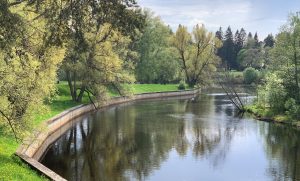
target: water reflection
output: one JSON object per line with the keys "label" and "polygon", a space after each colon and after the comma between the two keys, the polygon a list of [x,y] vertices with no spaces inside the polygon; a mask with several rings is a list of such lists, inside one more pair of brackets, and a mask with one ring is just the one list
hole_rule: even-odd
{"label": "water reflection", "polygon": [[278,126],[253,120],[249,118],[240,119],[236,115],[236,111],[224,94],[209,94],[199,96],[195,98],[147,101],[125,104],[87,115],[71,129],[52,145],[42,161],[47,166],[69,180],[201,180],[295,180],[300,178],[299,172],[298,159],[299,132]]}

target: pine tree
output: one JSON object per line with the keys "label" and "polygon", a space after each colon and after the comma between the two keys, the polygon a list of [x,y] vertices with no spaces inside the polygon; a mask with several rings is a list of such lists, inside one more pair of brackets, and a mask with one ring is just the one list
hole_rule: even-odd
{"label": "pine tree", "polygon": [[240,32],[239,36],[240,34],[239,39],[239,43],[240,43],[242,48],[244,48],[246,41],[246,30],[245,32],[244,28],[241,28]]}
{"label": "pine tree", "polygon": [[[219,56],[221,58],[223,66],[224,65],[226,65],[224,57],[224,50],[223,45],[222,46],[217,49],[217,54],[216,52],[217,56]],[[224,40],[224,34],[221,26],[218,31],[215,33],[215,37],[219,39],[222,43],[223,44]]]}
{"label": "pine tree", "polygon": [[221,41],[223,41],[223,34],[222,27],[220,27],[218,31],[215,33],[215,37],[216,37]]}
{"label": "pine tree", "polygon": [[259,43],[260,45],[259,41],[257,33],[257,31],[254,36],[255,46],[255,47],[259,47]]}
{"label": "pine tree", "polygon": [[248,34],[248,39],[252,39],[253,37],[252,33],[250,31]]}
{"label": "pine tree", "polygon": [[237,68],[236,62],[235,59],[234,42],[233,38],[233,34],[231,30],[230,26],[229,26],[226,31],[224,44],[223,45],[224,55],[224,59],[226,63],[227,69],[232,69]]}
{"label": "pine tree", "polygon": [[273,47],[275,43],[275,42],[274,38],[272,34],[269,34],[264,40],[264,47]]}

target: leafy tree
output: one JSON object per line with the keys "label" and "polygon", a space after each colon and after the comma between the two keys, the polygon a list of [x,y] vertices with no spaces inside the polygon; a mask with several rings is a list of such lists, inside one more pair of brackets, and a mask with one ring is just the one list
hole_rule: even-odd
{"label": "leafy tree", "polygon": [[16,139],[19,140],[28,133],[35,113],[42,111],[45,99],[49,99],[55,91],[56,71],[64,56],[65,52],[65,48],[48,44],[45,40],[48,38],[49,32],[46,25],[47,21],[42,18],[36,19],[40,16],[29,7],[24,8],[24,3],[8,4],[8,1],[0,1],[0,26],[0,113],[0,126],[7,126],[10,133],[13,132]]}
{"label": "leafy tree", "polygon": [[237,59],[239,64],[242,69],[244,69],[248,67],[252,67],[258,69],[259,69],[263,68],[264,64],[264,53],[262,49],[259,49],[252,48],[248,49],[242,49],[238,54]]}
{"label": "leafy tree", "polygon": [[146,25],[143,33],[141,38],[138,43],[138,52],[140,55],[140,60],[137,64],[136,71],[136,76],[138,81],[144,83],[167,83],[173,81],[177,79],[180,71],[178,61],[174,58],[176,57],[174,48],[171,46],[170,41],[172,34],[171,29],[163,23],[159,17],[155,17],[151,11],[145,11],[146,17]]}
{"label": "leafy tree", "polygon": [[[264,107],[269,106],[275,114],[282,113],[287,113],[293,116],[297,107],[298,107],[300,101],[299,98],[299,55],[300,47],[299,43],[300,39],[300,21],[298,15],[291,15],[287,23],[282,27],[281,32],[277,35],[276,39],[276,43],[271,51],[271,62],[268,68],[271,73],[267,75],[266,80],[266,84],[264,84],[258,93],[263,95],[259,97],[266,97],[266,100],[262,100],[268,105],[264,105]],[[295,100],[296,105],[292,104],[291,100]],[[262,103],[258,103],[258,105],[262,105]]]}
{"label": "leafy tree", "polygon": [[209,80],[212,72],[216,70],[216,66],[218,63],[219,57],[216,56],[216,49],[220,47],[221,43],[218,38],[214,37],[212,33],[207,31],[203,24],[202,26],[196,25],[194,28],[192,33],[188,33],[186,26],[179,25],[179,26],[174,36],[173,40],[173,44],[177,50],[179,54],[182,65],[182,68],[185,74],[186,80],[191,88],[197,84],[206,84]]}
{"label": "leafy tree", "polygon": [[42,1],[36,4],[38,11],[45,15],[49,23],[47,24],[50,28],[51,32],[48,42],[60,44],[63,43],[67,44],[68,49],[68,53],[64,60],[62,68],[65,71],[67,80],[69,85],[72,98],[74,101],[81,102],[84,93],[90,94],[97,98],[101,99],[105,97],[106,89],[109,86],[113,86],[122,94],[126,93],[122,83],[129,83],[133,81],[133,74],[134,62],[137,58],[137,54],[131,50],[135,49],[129,46],[135,46],[130,40],[134,39],[135,35],[143,28],[144,19],[139,9],[135,8],[136,4],[135,0],[89,1],[74,0],[61,3],[54,1]]}

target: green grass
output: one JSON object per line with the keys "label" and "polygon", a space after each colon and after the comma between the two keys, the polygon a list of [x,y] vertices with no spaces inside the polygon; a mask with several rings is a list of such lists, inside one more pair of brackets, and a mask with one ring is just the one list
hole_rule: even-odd
{"label": "green grass", "polygon": [[174,91],[178,91],[178,84],[134,84],[132,85],[133,93],[136,94],[146,93],[155,92],[159,92]]}
{"label": "green grass", "polygon": [[[13,155],[17,149],[19,145],[15,140],[13,136],[4,135],[0,130],[0,180],[8,181],[17,180],[28,181],[47,180],[42,177],[32,170],[26,165]],[[41,124],[44,121],[64,111],[65,110],[80,104],[72,101],[70,96],[69,89],[67,82],[62,81],[60,84],[57,84],[58,94],[47,106],[49,110],[43,114],[37,115],[34,121],[34,125],[37,126]],[[168,84],[164,85],[158,84],[132,84],[133,93],[136,94],[154,92],[174,91],[178,90],[178,84]],[[110,90],[110,96],[117,96],[116,91]],[[83,99],[83,103],[88,103],[88,99],[86,94]]]}

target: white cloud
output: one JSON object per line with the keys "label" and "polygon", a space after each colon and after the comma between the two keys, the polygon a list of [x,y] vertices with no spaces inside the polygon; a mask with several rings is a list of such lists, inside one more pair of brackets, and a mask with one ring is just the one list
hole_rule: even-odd
{"label": "white cloud", "polygon": [[279,26],[284,23],[288,12],[297,5],[300,4],[300,0],[291,0],[291,4],[285,3],[281,1],[265,0],[267,1],[255,0],[182,0],[138,0],[138,3],[143,7],[151,8],[156,14],[160,16],[165,23],[171,26],[174,31],[177,28],[179,24],[187,25],[190,30],[198,23],[202,23],[211,31],[216,31],[221,26],[225,29],[230,25],[234,31],[243,27],[247,31],[258,32],[260,37],[264,37],[269,33],[277,34]]}

